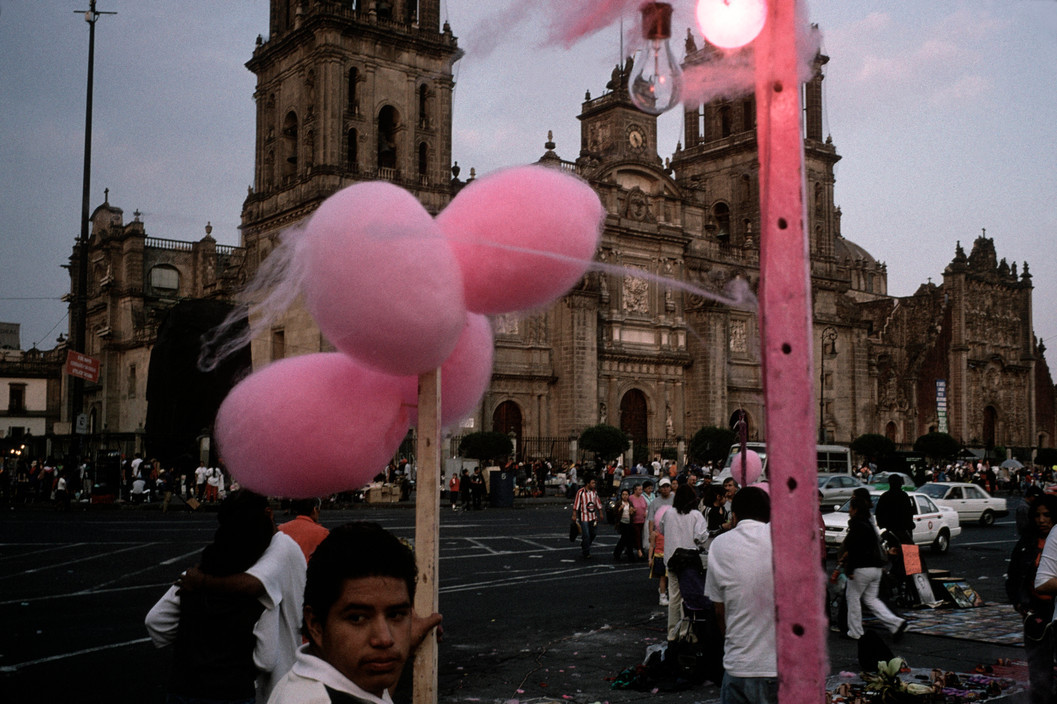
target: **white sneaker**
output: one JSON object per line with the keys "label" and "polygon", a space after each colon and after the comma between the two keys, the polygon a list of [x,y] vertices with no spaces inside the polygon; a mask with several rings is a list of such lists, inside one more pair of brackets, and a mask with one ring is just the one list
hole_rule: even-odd
{"label": "white sneaker", "polygon": [[659,594],[659,606],[669,606],[669,597],[665,594]]}

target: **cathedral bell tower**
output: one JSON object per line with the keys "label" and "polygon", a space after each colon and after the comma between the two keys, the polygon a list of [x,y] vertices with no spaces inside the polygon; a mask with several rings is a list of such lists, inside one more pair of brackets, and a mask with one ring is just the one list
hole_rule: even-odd
{"label": "cathedral bell tower", "polygon": [[576,165],[585,172],[610,163],[636,161],[654,165],[660,164],[657,154],[657,129],[656,116],[639,111],[631,101],[628,91],[628,82],[632,64],[629,58],[624,66],[615,66],[610,79],[606,86],[607,92],[594,100],[587,94],[578,118],[581,122],[581,151]]}
{"label": "cathedral bell tower", "polygon": [[452,65],[462,54],[447,22],[440,28],[439,0],[271,0],[270,36],[259,38],[248,67],[256,76],[256,135],[254,180],[243,206],[242,227],[248,265],[254,269],[275,244],[275,238],[285,228],[304,220],[327,196],[356,181],[387,180],[414,193],[430,212],[436,214],[450,200]]}

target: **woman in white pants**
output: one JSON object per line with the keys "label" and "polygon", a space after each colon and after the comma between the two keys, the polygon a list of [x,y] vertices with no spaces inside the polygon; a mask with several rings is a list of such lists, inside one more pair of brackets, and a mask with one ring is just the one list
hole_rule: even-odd
{"label": "woman in white pants", "polygon": [[849,514],[849,530],[842,547],[840,559],[847,577],[846,596],[847,605],[848,637],[858,640],[863,634],[862,617],[862,603],[866,604],[870,610],[898,639],[906,628],[907,622],[893,613],[878,596],[883,567],[887,560],[876,531],[870,519],[871,502],[864,497],[856,496],[851,500]]}

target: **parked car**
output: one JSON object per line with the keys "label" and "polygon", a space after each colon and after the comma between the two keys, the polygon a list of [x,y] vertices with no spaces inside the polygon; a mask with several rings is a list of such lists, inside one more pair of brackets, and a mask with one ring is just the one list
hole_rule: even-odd
{"label": "parked car", "polygon": [[901,472],[892,472],[886,471],[873,474],[868,480],[870,489],[882,492],[889,488],[889,477],[893,475],[898,475],[902,477],[903,483],[902,487],[904,491],[911,492],[915,491],[915,480],[910,476]]}
{"label": "parked car", "polygon": [[650,482],[656,487],[658,479],[650,475],[637,474],[623,477],[617,491],[609,497],[605,504],[605,509],[606,519],[608,523],[614,523],[616,519],[616,508],[620,495],[623,490],[627,490],[631,493],[633,493],[634,486]]}
{"label": "parked car", "polygon": [[867,486],[861,480],[848,474],[818,474],[818,492],[820,505],[831,507],[839,506],[850,499],[855,489]]}
{"label": "parked car", "polygon": [[992,497],[986,490],[975,484],[959,482],[929,482],[917,490],[927,495],[938,505],[953,508],[958,514],[960,521],[979,521],[982,525],[989,526],[994,524],[995,519],[1009,514],[1005,498]]}
{"label": "parked car", "polygon": [[[914,505],[914,519],[915,525],[913,533],[914,544],[921,546],[930,546],[935,553],[947,553],[951,539],[961,534],[961,527],[957,512],[953,509],[945,506],[939,506],[928,496],[917,491],[909,493]],[[823,519],[825,526],[825,541],[827,548],[838,548],[847,536],[850,500],[832,513],[823,514]],[[871,491],[870,495],[874,508],[883,492]],[[871,514],[871,519],[876,527],[876,518]]]}

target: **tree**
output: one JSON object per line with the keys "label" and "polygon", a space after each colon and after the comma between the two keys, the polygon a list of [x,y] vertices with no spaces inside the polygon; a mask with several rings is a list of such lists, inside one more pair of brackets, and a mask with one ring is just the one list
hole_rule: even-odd
{"label": "tree", "polygon": [[855,439],[849,446],[852,451],[877,463],[893,454],[896,448],[894,442],[884,435],[876,434],[863,434]]}
{"label": "tree", "polygon": [[961,450],[961,444],[947,433],[931,432],[918,438],[915,442],[913,447],[914,451],[922,454],[933,461],[938,462],[952,458]]}
{"label": "tree", "polygon": [[630,447],[630,441],[626,434],[618,428],[602,424],[586,428],[581,434],[578,441],[580,447],[596,454],[598,460],[602,462],[608,462],[618,457]]}
{"label": "tree", "polygon": [[731,429],[722,427],[708,426],[698,430],[690,440],[688,451],[691,461],[703,465],[711,461],[714,466],[721,466],[725,461],[731,447],[737,439],[737,434]]}
{"label": "tree", "polygon": [[458,450],[460,456],[467,457],[483,462],[489,461],[493,459],[505,457],[511,454],[513,450],[513,444],[510,438],[502,433],[490,431],[482,431],[468,434],[461,439]]}
{"label": "tree", "polygon": [[1053,448],[1040,448],[1037,453],[1034,462],[1039,465],[1046,467],[1052,467],[1057,464],[1057,449]]}

